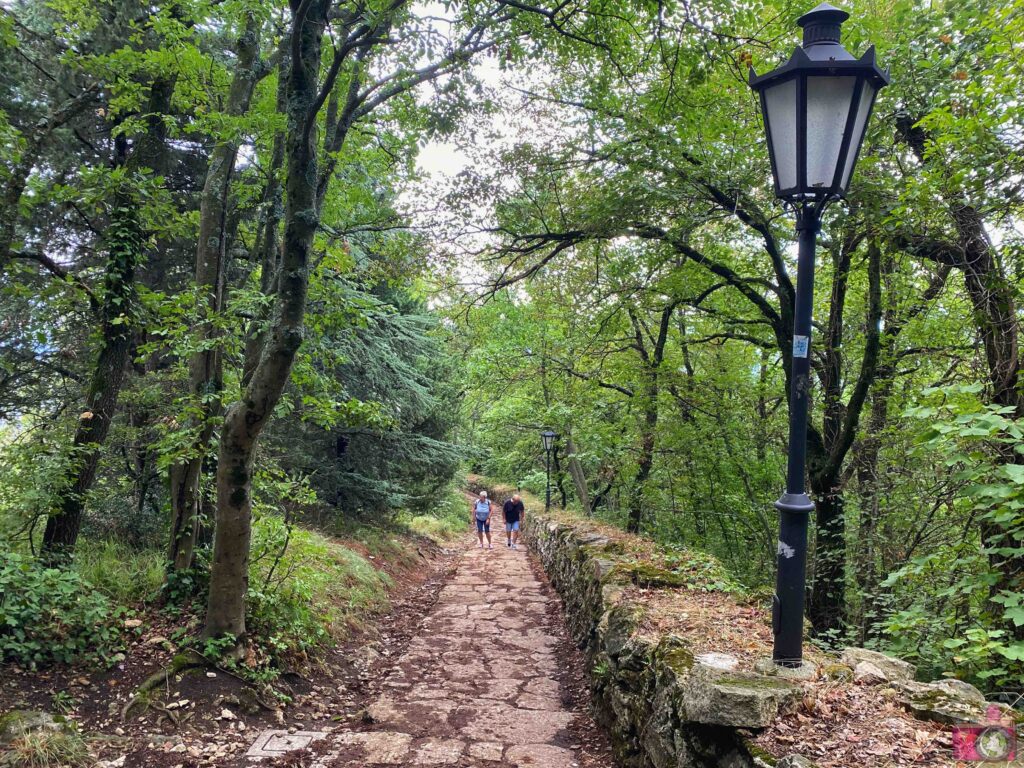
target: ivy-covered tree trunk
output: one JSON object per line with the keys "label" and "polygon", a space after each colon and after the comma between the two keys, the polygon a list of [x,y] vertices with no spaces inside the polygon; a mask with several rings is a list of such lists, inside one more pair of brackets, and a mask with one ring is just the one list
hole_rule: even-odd
{"label": "ivy-covered tree trunk", "polygon": [[[223,383],[221,350],[216,341],[218,317],[222,309],[226,263],[227,213],[230,188],[239,145],[239,138],[233,137],[216,145],[211,154],[200,202],[199,225],[195,278],[206,320],[201,332],[203,343],[189,360],[189,385],[199,410],[196,437],[187,460],[176,462],[169,470],[171,525],[168,555],[169,571],[181,571],[191,567],[199,527],[200,483],[203,462],[221,407],[220,395]],[[236,117],[247,113],[258,78],[259,24],[251,14],[236,46],[237,61],[225,111],[230,116]]]}
{"label": "ivy-covered tree trunk", "polygon": [[130,179],[125,179],[115,194],[109,223],[104,234],[108,253],[101,310],[101,347],[86,393],[85,408],[80,417],[72,443],[72,452],[66,485],[60,491],[54,512],[48,517],[41,553],[45,561],[56,562],[69,558],[77,542],[85,498],[94,481],[100,458],[100,449],[106,438],[113,418],[133,343],[136,310],[135,271],[143,253],[144,237],[139,217],[139,204]]}
{"label": "ivy-covered tree trunk", "polygon": [[[661,310],[658,335],[654,338],[635,309],[629,308],[628,313],[634,330],[634,345],[643,363],[642,407],[643,411],[640,427],[640,446],[636,472],[630,494],[627,530],[633,533],[639,533],[642,525],[645,487],[653,469],[654,453],[657,435],[660,389],[660,368],[664,358],[671,320],[678,302],[672,302]],[[649,349],[645,338],[653,341]]]}
{"label": "ivy-covered tree trunk", "polygon": [[585,473],[577,455],[577,450],[573,437],[570,432],[566,437],[566,443],[568,470],[573,483],[582,513],[589,516],[592,512],[590,495]]}
{"label": "ivy-covered tree trunk", "polygon": [[318,77],[328,1],[290,0],[295,25],[292,31],[292,59],[288,78],[286,158],[287,166],[284,244],[273,319],[260,359],[240,398],[226,410],[219,448],[217,474],[217,513],[209,597],[204,634],[208,637],[232,636],[241,644],[246,634],[245,614],[251,533],[252,475],[257,439],[276,406],[288,380],[296,352],[301,344],[309,275],[309,256],[318,223],[316,212],[316,184],[317,174],[316,125]]}
{"label": "ivy-covered tree trunk", "polygon": [[637,468],[630,491],[629,512],[627,526],[628,532],[640,533],[643,518],[644,492],[653,467],[654,452],[658,419],[658,391],[657,372],[652,370],[647,372],[649,379],[643,394],[645,400],[640,428],[640,441]]}
{"label": "ivy-covered tree trunk", "polygon": [[[1020,342],[1021,324],[1015,300],[1019,290],[1008,278],[992,245],[981,211],[957,187],[944,193],[956,239],[933,238],[926,236],[901,234],[897,236],[898,245],[917,256],[960,271],[973,311],[973,320],[984,347],[991,403],[1009,408],[1016,417],[1024,417],[1024,389],[1021,378]],[[1020,549],[1008,544],[1007,537],[1015,534],[995,521],[986,518],[981,524],[981,536],[989,550],[989,565],[996,579],[989,589],[991,595],[1024,591],[1024,557],[1006,552]],[[897,134],[924,166],[934,162],[928,152],[931,137],[917,118],[904,114],[897,121]],[[1024,455],[1007,445],[1002,451],[1003,460],[1011,464],[1024,464]],[[1008,628],[1016,640],[1024,640],[1024,625],[1014,625]]]}

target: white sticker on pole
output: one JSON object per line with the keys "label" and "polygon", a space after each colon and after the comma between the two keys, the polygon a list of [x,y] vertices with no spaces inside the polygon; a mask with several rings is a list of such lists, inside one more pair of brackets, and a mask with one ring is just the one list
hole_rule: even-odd
{"label": "white sticker on pole", "polygon": [[793,356],[797,358],[805,358],[808,356],[809,344],[809,336],[795,335],[793,342]]}

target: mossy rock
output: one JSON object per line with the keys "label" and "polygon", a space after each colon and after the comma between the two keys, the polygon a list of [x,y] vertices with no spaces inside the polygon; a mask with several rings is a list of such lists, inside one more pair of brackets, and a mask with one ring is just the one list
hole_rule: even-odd
{"label": "mossy rock", "polygon": [[823,666],[821,672],[823,679],[841,682],[853,682],[853,670],[849,666],[839,663],[831,663]]}
{"label": "mossy rock", "polygon": [[680,677],[685,677],[692,669],[695,663],[693,654],[684,640],[676,635],[669,635],[664,637],[655,650],[654,655],[656,661],[664,666]]}
{"label": "mossy rock", "polygon": [[63,716],[55,716],[43,711],[29,710],[13,710],[0,717],[0,745],[7,745],[25,734],[33,731],[68,732],[73,729]]}
{"label": "mossy rock", "polygon": [[605,626],[602,639],[603,650],[612,658],[616,657],[623,651],[632,635],[637,631],[642,615],[642,608],[636,604],[623,602],[617,605],[609,611],[602,620]]}
{"label": "mossy rock", "polygon": [[773,767],[777,765],[778,758],[753,742],[753,739],[749,737],[742,737],[743,746],[753,760],[755,766],[766,766]]}

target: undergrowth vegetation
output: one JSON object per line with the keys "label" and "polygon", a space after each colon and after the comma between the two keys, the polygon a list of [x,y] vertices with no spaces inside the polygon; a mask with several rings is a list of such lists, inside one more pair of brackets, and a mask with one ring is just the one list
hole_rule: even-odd
{"label": "undergrowth vegetation", "polygon": [[413,532],[439,542],[444,542],[450,540],[466,529],[468,517],[467,505],[461,493],[453,490],[441,497],[437,504],[427,513],[400,518]]}
{"label": "undergrowth vegetation", "polygon": [[[281,668],[317,652],[318,648],[339,641],[365,626],[367,617],[387,607],[389,593],[396,583],[388,571],[410,570],[420,565],[423,539],[444,543],[466,527],[463,498],[457,491],[449,490],[424,514],[404,513],[372,523],[351,518],[336,519],[329,534],[297,523],[282,511],[281,497],[263,496],[253,527],[248,600],[249,654],[236,671],[253,679],[273,679]],[[176,643],[193,647],[215,660],[232,645],[229,639],[204,644],[197,639],[201,611],[207,601],[209,548],[199,547],[194,567],[165,578],[165,553],[154,545],[138,546],[102,537],[85,536],[80,540],[71,569],[44,568],[28,551],[0,553],[0,659],[32,668],[56,662],[103,666],[124,649],[125,619],[155,611],[178,616],[182,627],[171,636]],[[286,484],[276,489],[295,492],[295,488]]]}
{"label": "undergrowth vegetation", "polygon": [[76,572],[43,567],[17,553],[0,553],[0,660],[16,662],[33,668],[46,663],[80,661],[98,663],[106,661],[121,648],[120,625],[126,610],[95,589]]}

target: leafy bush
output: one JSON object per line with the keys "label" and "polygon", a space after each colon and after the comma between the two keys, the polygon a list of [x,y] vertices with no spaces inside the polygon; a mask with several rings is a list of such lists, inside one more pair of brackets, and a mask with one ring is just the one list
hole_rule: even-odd
{"label": "leafy bush", "polygon": [[120,627],[124,609],[113,605],[107,597],[94,589],[77,572],[43,568],[23,556],[3,552],[0,556],[0,658],[34,667],[43,663],[80,661],[103,662],[120,648]]}
{"label": "leafy bush", "polygon": [[914,559],[888,577],[881,585],[894,591],[879,626],[891,648],[911,658],[935,674],[957,674],[991,689],[1017,686],[1024,672],[1024,641],[1018,639],[1024,623],[1024,591],[1006,573],[1009,565],[1024,556],[1024,465],[1019,464],[1019,454],[1024,453],[1024,422],[1014,419],[1011,408],[982,405],[973,398],[980,389],[974,385],[925,390],[926,404],[907,412],[927,425],[919,441],[919,451],[939,460],[959,490],[950,505],[951,514],[970,523],[961,541]]}

